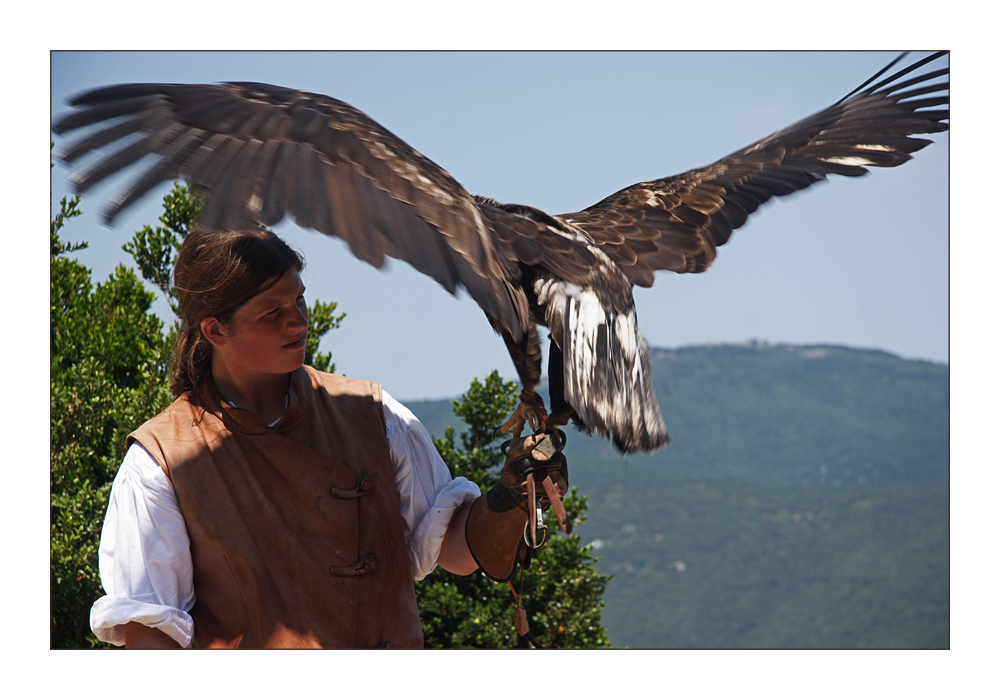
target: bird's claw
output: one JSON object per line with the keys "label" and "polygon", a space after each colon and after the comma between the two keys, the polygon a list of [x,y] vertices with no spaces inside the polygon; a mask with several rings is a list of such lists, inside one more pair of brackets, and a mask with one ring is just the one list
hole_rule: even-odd
{"label": "bird's claw", "polygon": [[522,401],[518,404],[510,418],[494,431],[494,437],[511,432],[513,438],[519,438],[526,423],[534,433],[546,427],[546,415],[544,409],[540,409]]}

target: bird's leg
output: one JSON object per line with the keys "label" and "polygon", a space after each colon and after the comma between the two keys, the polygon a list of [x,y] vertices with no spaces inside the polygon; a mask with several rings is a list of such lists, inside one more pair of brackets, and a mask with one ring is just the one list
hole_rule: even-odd
{"label": "bird's leg", "polygon": [[537,328],[531,323],[520,339],[515,340],[509,331],[493,326],[504,340],[518,373],[523,389],[519,398],[520,402],[509,419],[495,430],[494,438],[512,431],[512,439],[519,438],[526,422],[534,430],[543,425],[546,417],[544,401],[534,390],[540,380],[541,370],[541,352],[538,340]]}
{"label": "bird's leg", "polygon": [[575,415],[575,411],[566,404],[562,410],[558,410],[554,409],[548,416],[545,424],[547,428],[553,429],[568,425]]}
{"label": "bird's leg", "polygon": [[564,357],[561,349],[550,332],[549,337],[550,343],[549,348],[548,371],[549,383],[550,411],[546,423],[547,428],[553,430],[562,426],[568,425],[572,418],[576,417],[575,411],[565,399]]}
{"label": "bird's leg", "polygon": [[526,423],[535,431],[545,426],[547,421],[547,415],[542,398],[535,391],[527,389],[521,392],[520,401],[510,418],[496,430],[497,434],[511,433],[513,439],[519,439]]}

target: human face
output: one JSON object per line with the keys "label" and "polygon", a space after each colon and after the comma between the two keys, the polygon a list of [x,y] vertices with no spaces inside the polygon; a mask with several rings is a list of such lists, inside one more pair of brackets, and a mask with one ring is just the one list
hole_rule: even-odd
{"label": "human face", "polygon": [[224,364],[229,375],[235,380],[250,380],[267,375],[282,375],[298,369],[304,362],[308,319],[308,309],[304,296],[305,287],[297,271],[292,268],[273,285],[253,298],[236,312],[222,334],[222,342],[214,345],[213,365],[217,358]]}

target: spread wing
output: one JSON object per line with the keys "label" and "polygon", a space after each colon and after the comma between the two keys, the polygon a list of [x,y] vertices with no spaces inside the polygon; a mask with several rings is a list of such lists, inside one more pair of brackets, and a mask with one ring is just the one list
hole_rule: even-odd
{"label": "spread wing", "polygon": [[580,228],[616,262],[634,285],[652,286],[655,270],[664,269],[680,273],[705,271],[715,259],[717,247],[727,242],[733,231],[746,223],[748,216],[773,197],[798,192],[833,174],[855,177],[868,173],[867,167],[896,167],[932,141],[911,136],[948,130],[947,66],[906,80],[905,76],[948,53],[940,52],[924,59],[867,88],[881,73],[832,106],[767,137],[708,166],[660,180],[639,183],[615,193],[583,211],[557,217]]}
{"label": "spread wing", "polygon": [[516,272],[488,229],[473,198],[445,171],[349,104],[326,96],[257,83],[232,83],[213,85],[133,84],[98,89],[76,97],[70,104],[79,109],[58,121],[53,129],[58,134],[99,123],[103,126],[61,151],[58,156],[69,164],[98,148],[123,141],[121,149],[71,176],[78,194],[151,153],[158,157],[150,168],[111,200],[104,216],[108,223],[158,183],[186,176],[209,202],[198,225],[209,230],[254,228],[258,223],[271,226],[290,214],[298,225],[344,239],[355,256],[379,268],[389,256],[409,263],[454,293],[461,284],[495,323],[519,339],[529,325],[526,301],[512,283]]}
{"label": "spread wing", "polygon": [[[381,268],[387,256],[404,260],[454,293],[460,285],[479,303],[496,329],[530,345],[525,357],[540,357],[525,288],[527,281],[567,359],[566,398],[592,429],[614,438],[620,449],[645,451],[659,447],[667,438],[650,380],[647,352],[635,318],[631,285],[652,286],[655,269],[699,273],[711,266],[717,250],[765,201],[805,189],[832,173],[856,178],[872,167],[896,167],[931,141],[913,136],[947,130],[947,96],[947,67],[908,78],[915,70],[947,54],[930,56],[875,84],[879,75],[830,107],[706,167],[625,188],[583,211],[554,217],[528,207],[472,197],[442,169],[350,105],[329,97],[257,83],[209,85],[123,85],[92,91],[72,101],[79,108],[54,126],[56,133],[106,123],[59,154],[68,164],[103,146],[123,141],[121,149],[71,178],[78,193],[150,154],[157,157],[150,168],[112,201],[105,215],[108,222],[159,182],[186,176],[210,202],[199,224],[206,229],[240,229],[275,224],[288,214],[301,226],[344,239],[357,257]],[[518,366],[522,377],[538,372]]]}

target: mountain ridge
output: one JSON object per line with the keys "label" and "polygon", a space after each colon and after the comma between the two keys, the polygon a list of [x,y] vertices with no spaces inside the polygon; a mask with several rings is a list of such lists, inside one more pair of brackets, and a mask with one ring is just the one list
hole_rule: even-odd
{"label": "mountain ridge", "polygon": [[[596,554],[599,572],[613,576],[606,590],[603,622],[613,645],[636,648],[948,648],[950,644],[949,566],[949,366],[904,358],[884,351],[828,345],[769,344],[750,341],[650,350],[654,383],[673,443],[653,455],[622,457],[604,440],[567,428],[570,480],[589,501],[588,519],[575,530]],[[441,436],[447,424],[464,429],[449,400],[407,403],[432,435]]]}
{"label": "mountain ridge", "polygon": [[[672,349],[652,348],[650,354],[655,388],[672,441],[666,448],[649,455],[620,456],[608,442],[567,427],[567,456],[576,463],[654,466],[675,474],[802,483],[947,483],[949,366],[930,361],[906,359],[881,350],[848,348],[843,346],[774,344],[751,341],[744,343],[716,343]],[[433,436],[441,436],[449,424],[460,434],[465,427],[451,409],[451,399],[406,403]],[[909,454],[907,469],[902,469],[895,454]]]}

